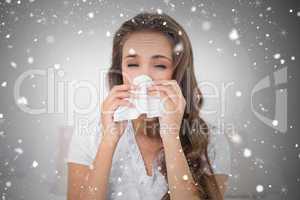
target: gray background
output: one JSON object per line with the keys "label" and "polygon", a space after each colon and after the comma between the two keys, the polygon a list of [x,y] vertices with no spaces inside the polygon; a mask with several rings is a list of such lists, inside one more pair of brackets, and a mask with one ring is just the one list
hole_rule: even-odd
{"label": "gray background", "polygon": [[[225,123],[225,128],[220,127],[227,136],[231,149],[231,169],[230,186],[225,199],[300,199],[300,143],[298,114],[299,110],[298,99],[299,46],[300,3],[296,0],[269,0],[183,1],[172,0],[156,1],[103,1],[89,0],[84,1],[34,0],[1,0],[0,7],[0,143],[0,193],[2,199],[65,199],[66,177],[66,166],[64,162],[70,135],[77,130],[78,119],[83,118],[91,122],[90,127],[94,127],[96,106],[91,112],[81,115],[77,113],[70,119],[67,114],[71,111],[66,108],[75,99],[77,106],[83,108],[89,104],[88,92],[83,89],[70,98],[66,93],[63,102],[64,108],[62,113],[48,110],[42,114],[29,114],[20,109],[20,103],[27,101],[25,106],[33,108],[47,107],[50,101],[46,94],[49,89],[46,76],[27,76],[21,86],[21,94],[24,98],[14,100],[14,87],[17,79],[25,72],[31,69],[47,71],[54,68],[55,76],[55,92],[59,81],[66,89],[69,82],[84,80],[94,85],[97,90],[97,99],[104,95],[103,84],[100,74],[109,67],[111,55],[112,36],[121,23],[141,11],[154,11],[160,9],[173,17],[185,28],[192,42],[198,81],[205,93],[210,94],[212,88],[204,87],[207,82],[214,86],[218,94],[222,94],[222,84],[231,84],[223,95],[213,98],[209,97],[205,98],[204,110],[215,110],[215,113],[203,113],[205,119],[216,125]],[[287,118],[285,122],[279,120],[279,124],[286,122],[287,129],[279,132],[275,127],[267,125],[255,116],[251,107],[251,91],[258,82],[268,76],[272,78],[271,86],[255,95],[253,106],[260,114],[272,119],[275,114],[275,94],[278,89],[287,89]],[[275,85],[273,72],[287,68],[287,80],[285,84]],[[244,156],[245,149],[252,152],[249,157]],[[240,138],[240,143],[233,139],[232,135]],[[57,93],[55,93],[53,102],[57,103]],[[281,54],[279,59],[273,58],[277,53]],[[62,127],[66,127],[67,132],[59,131]],[[256,190],[263,187],[263,191]]]}

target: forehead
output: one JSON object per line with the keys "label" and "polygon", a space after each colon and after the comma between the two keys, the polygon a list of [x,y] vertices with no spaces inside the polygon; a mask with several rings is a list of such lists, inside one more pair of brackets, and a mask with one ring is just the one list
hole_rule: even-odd
{"label": "forehead", "polygon": [[166,36],[162,34],[164,33],[145,31],[141,31],[143,32],[135,32],[131,34],[130,34],[123,47],[123,55],[125,56],[131,54],[136,54],[140,56],[146,56],[144,57],[150,56],[155,54],[159,54],[170,57],[171,59],[172,51],[172,46],[170,42]]}

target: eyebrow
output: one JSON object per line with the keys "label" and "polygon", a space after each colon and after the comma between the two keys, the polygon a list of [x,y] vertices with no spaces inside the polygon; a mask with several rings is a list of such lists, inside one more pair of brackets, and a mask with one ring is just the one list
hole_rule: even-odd
{"label": "eyebrow", "polygon": [[[158,54],[156,55],[151,56],[152,59],[164,58],[169,60],[171,63],[172,61],[169,57],[162,55]],[[128,54],[125,58],[131,57],[129,58],[135,58],[139,56],[135,54],[131,54],[129,56]]]}

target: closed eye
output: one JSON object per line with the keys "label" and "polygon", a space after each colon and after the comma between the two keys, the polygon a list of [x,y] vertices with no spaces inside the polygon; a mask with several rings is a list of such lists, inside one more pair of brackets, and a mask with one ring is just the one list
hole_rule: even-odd
{"label": "closed eye", "polygon": [[164,65],[154,65],[157,67],[165,69],[167,67]]}
{"label": "closed eye", "polygon": [[[140,65],[136,64],[128,64],[128,67],[137,67]],[[164,69],[167,67],[164,65],[156,65],[154,66],[160,68]]]}
{"label": "closed eye", "polygon": [[137,67],[139,65],[137,64],[128,64],[128,67]]}

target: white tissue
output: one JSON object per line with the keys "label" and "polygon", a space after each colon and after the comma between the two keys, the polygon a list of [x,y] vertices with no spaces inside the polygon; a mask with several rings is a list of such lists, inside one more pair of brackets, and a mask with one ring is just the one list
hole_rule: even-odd
{"label": "white tissue", "polygon": [[140,88],[135,92],[138,96],[138,98],[125,98],[127,99],[135,105],[134,107],[120,106],[118,107],[114,113],[114,121],[118,121],[129,120],[135,119],[139,117],[139,115],[145,113],[148,119],[149,118],[162,116],[163,111],[163,107],[161,99],[159,96],[151,96],[147,95],[147,87],[151,85],[152,83],[152,78],[146,75],[141,75],[134,78],[133,83],[140,86]]}

